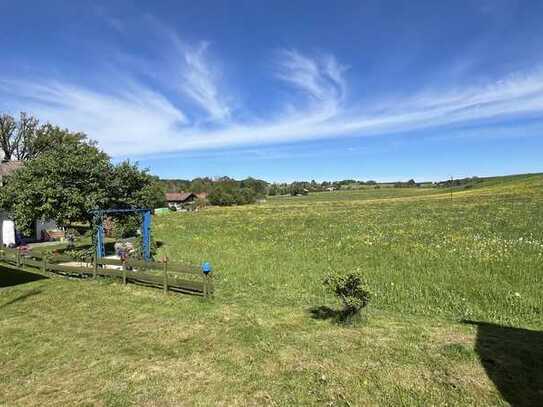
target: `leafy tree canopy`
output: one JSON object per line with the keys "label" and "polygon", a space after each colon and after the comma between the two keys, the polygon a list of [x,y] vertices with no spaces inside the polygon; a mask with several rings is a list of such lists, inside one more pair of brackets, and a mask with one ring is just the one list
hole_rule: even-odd
{"label": "leafy tree canopy", "polygon": [[148,172],[139,170],[135,164],[125,162],[115,166],[111,163],[108,156],[93,143],[82,138],[75,142],[61,143],[53,146],[33,160],[28,161],[9,178],[6,184],[0,191],[0,206],[12,214],[19,230],[26,232],[30,231],[33,221],[40,219],[54,220],[60,227],[76,222],[92,220],[91,210],[99,208],[153,207],[164,199],[162,189]]}
{"label": "leafy tree canopy", "polygon": [[25,113],[21,113],[18,121],[12,115],[4,114],[0,115],[0,155],[5,161],[16,160],[30,160],[59,145],[68,143],[75,144],[82,142],[87,138],[84,134],[71,132],[48,123],[40,125],[38,120],[32,116]]}
{"label": "leafy tree canopy", "polygon": [[158,178],[149,174],[148,170],[139,170],[137,164],[125,161],[112,168],[112,172],[109,178],[108,187],[109,208],[133,208],[137,207],[154,208],[165,206],[165,190]]}

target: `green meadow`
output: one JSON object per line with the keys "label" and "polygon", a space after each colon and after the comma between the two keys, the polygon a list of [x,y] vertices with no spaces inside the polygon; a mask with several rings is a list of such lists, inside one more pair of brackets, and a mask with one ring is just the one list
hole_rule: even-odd
{"label": "green meadow", "polygon": [[[537,174],[487,179],[467,189],[413,188],[381,188],[317,193],[302,197],[275,197],[257,205],[208,209],[193,213],[172,213],[154,217],[153,234],[160,243],[159,254],[177,262],[200,263],[207,260],[213,265],[216,293],[210,300],[108,281],[71,280],[51,275],[0,269],[0,406],[75,405],[104,406],[255,405],[286,406],[299,405],[349,406],[368,405],[536,405],[543,397],[543,178]],[[338,301],[323,288],[322,281],[328,272],[361,270],[371,288],[373,299],[360,320],[348,325],[337,322]]]}

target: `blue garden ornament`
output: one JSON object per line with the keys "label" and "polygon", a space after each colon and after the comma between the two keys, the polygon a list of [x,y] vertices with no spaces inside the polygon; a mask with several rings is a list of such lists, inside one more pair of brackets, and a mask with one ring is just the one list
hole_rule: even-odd
{"label": "blue garden ornament", "polygon": [[212,270],[212,268],[209,262],[204,262],[202,265],[202,272],[205,274],[207,274],[211,272]]}

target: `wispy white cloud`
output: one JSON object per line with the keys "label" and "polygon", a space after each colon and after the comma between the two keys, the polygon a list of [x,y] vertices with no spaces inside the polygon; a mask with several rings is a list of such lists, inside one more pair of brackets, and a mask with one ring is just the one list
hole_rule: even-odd
{"label": "wispy white cloud", "polygon": [[277,53],[275,76],[293,91],[284,101],[290,108],[251,120],[238,118],[227,102],[229,96],[221,91],[221,76],[209,67],[208,44],[203,43],[191,49],[182,45],[181,81],[183,92],[204,111],[202,117],[190,117],[181,101],[171,101],[171,95],[134,80],[128,85],[112,80],[114,88],[107,92],[83,86],[44,80],[5,80],[0,83],[0,102],[7,101],[14,110],[30,111],[42,118],[72,129],[86,132],[90,137],[97,140],[108,153],[118,156],[133,156],[182,151],[239,146],[249,146],[339,137],[381,135],[427,128],[488,121],[498,122],[506,118],[519,118],[543,114],[543,69],[516,75],[484,85],[442,90],[426,90],[414,95],[397,97],[381,103],[376,109],[368,100],[352,100],[347,77],[352,72],[330,55],[311,56],[295,50],[285,50]]}
{"label": "wispy white cloud", "polygon": [[182,71],[182,81],[180,86],[182,91],[207,112],[212,120],[223,120],[230,118],[231,110],[226,101],[225,96],[220,93],[218,83],[221,79],[217,70],[212,69],[210,61],[208,59],[207,50],[209,46],[208,42],[203,42],[196,47],[185,49],[183,53],[184,61],[184,65]]}
{"label": "wispy white cloud", "polygon": [[317,113],[321,119],[325,116],[331,117],[337,114],[344,100],[346,91],[346,83],[343,74],[347,68],[339,64],[333,56],[329,55],[319,58],[312,58],[302,54],[296,50],[282,50],[278,53],[279,59],[277,73],[278,78],[290,84],[310,98],[310,107],[312,112]]}
{"label": "wispy white cloud", "polygon": [[38,117],[58,125],[87,133],[91,138],[97,140],[104,149],[112,155],[141,154],[148,152],[169,150],[176,141],[175,134],[177,128],[187,123],[187,119],[184,113],[172,104],[162,95],[139,85],[124,85],[123,92],[107,93],[90,90],[82,87],[55,82],[36,82],[0,80],[0,95],[10,98],[13,111],[30,111]]}

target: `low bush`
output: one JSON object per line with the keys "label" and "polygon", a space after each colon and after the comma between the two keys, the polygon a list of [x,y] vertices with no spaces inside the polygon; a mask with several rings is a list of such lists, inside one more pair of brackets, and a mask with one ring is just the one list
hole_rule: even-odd
{"label": "low bush", "polygon": [[343,309],[341,313],[342,320],[348,320],[357,315],[358,315],[361,310],[368,305],[371,297],[370,291],[359,270],[345,274],[333,273],[326,276],[323,282],[325,286],[336,295],[343,305]]}
{"label": "low bush", "polygon": [[93,247],[88,247],[84,248],[67,248],[62,254],[71,258],[75,261],[83,262],[88,261],[92,259],[95,251]]}
{"label": "low bush", "polygon": [[140,228],[140,219],[138,215],[127,215],[112,219],[113,232],[112,234],[114,238],[119,239],[124,239],[129,237],[133,237],[137,235]]}
{"label": "low bush", "polygon": [[208,196],[208,201],[213,205],[222,206],[241,205],[255,203],[257,195],[251,188],[240,188],[233,186],[221,185],[214,188]]}

